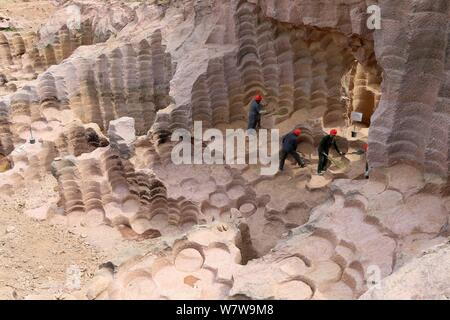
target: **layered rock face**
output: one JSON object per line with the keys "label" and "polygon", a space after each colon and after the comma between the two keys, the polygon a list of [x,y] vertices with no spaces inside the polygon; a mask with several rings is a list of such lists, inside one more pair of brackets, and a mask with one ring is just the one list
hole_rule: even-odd
{"label": "layered rock face", "polygon": [[[326,30],[318,28],[314,25],[301,24],[296,20],[296,29],[290,24],[283,23],[285,19],[269,20],[270,15],[265,10],[272,12],[271,4],[256,4],[250,1],[231,2],[229,10],[234,10],[232,18],[224,19],[227,23],[219,22],[224,28],[235,30],[237,48],[209,61],[205,73],[200,74],[192,89],[190,104],[193,121],[203,121],[206,126],[214,126],[238,122],[246,119],[246,107],[256,93],[264,94],[275,124],[290,118],[292,114],[299,110],[308,110],[324,123],[325,127],[344,125],[348,106],[342,101],[341,80],[355,60],[360,61],[360,69],[354,81],[360,82],[358,91],[350,94],[355,96],[355,110],[360,110],[360,101],[373,92],[372,107],[366,110],[368,119],[378,104],[380,76],[369,34],[348,36],[342,31],[348,31],[347,26],[328,25]],[[349,6],[340,14],[344,15],[364,7],[361,3],[354,10]],[[284,8],[294,2],[285,1],[278,8]],[[225,40],[213,33],[214,41]],[[174,98],[178,101],[185,101],[176,94]],[[362,20],[364,16],[360,11],[358,19]],[[289,6],[286,11],[295,12]],[[361,83],[366,79],[368,83]],[[336,28],[330,31],[331,26]]]}
{"label": "layered rock face", "polygon": [[[237,13],[240,47],[237,53],[228,54],[224,58],[209,61],[207,73],[201,76],[194,86],[192,94],[192,112],[194,121],[203,121],[206,126],[215,126],[245,119],[245,107],[257,93],[262,92],[267,99],[267,103],[274,106],[273,112],[276,122],[289,118],[298,109],[309,109],[324,117],[325,126],[344,123],[345,106],[340,102],[340,84],[344,71],[353,59],[347,48],[338,43],[347,40],[342,36],[310,30],[301,30],[296,32],[276,30],[268,21],[258,26],[255,20],[252,30],[246,30],[254,17],[252,9],[244,6]],[[321,47],[326,47],[326,55],[321,52]]]}
{"label": "layered rock face", "polygon": [[92,43],[99,43],[104,42],[117,34],[136,18],[136,11],[129,6],[116,1],[109,1],[99,2],[87,0],[80,0],[76,1],[64,1],[60,4],[56,13],[50,16],[43,26],[39,29],[40,42],[44,45],[58,41],[58,34],[60,29],[66,26],[72,30],[76,30]]}
{"label": "layered rock face", "polygon": [[344,0],[337,2],[331,2],[324,0],[315,1],[311,0],[283,0],[279,1],[275,0],[263,0],[260,3],[264,15],[278,21],[292,24],[296,26],[303,25],[311,25],[320,28],[332,28],[346,34],[352,33],[361,35],[366,38],[370,38],[370,30],[367,29],[366,20],[366,16],[367,6],[377,3],[376,1],[366,0]]}
{"label": "layered rock face", "polygon": [[[157,110],[166,107],[169,103],[169,82],[173,73],[170,55],[164,52],[164,48],[161,43],[161,32],[156,32],[148,41],[144,39],[135,45],[127,44],[93,57],[74,56],[67,60],[62,64],[48,70],[38,77],[37,81],[31,86],[27,86],[11,95],[9,99],[2,103],[10,105],[12,118],[17,114],[26,115],[44,113],[52,110],[61,111],[67,109],[72,110],[75,117],[86,123],[94,123],[100,126],[100,130],[107,130],[110,121],[123,116],[132,116],[135,120],[138,134],[144,134],[152,126]],[[35,110],[33,106],[38,106]]]}
{"label": "layered rock face", "polygon": [[[422,168],[425,172],[448,176],[449,169],[448,152],[448,115],[443,111],[448,93],[448,29],[449,3],[445,1],[405,1],[401,2],[381,1],[342,1],[339,5],[323,1],[289,1],[263,1],[261,6],[265,15],[280,21],[296,25],[313,25],[318,27],[333,28],[345,33],[354,33],[369,39],[373,37],[375,45],[375,52],[378,63],[383,70],[383,82],[380,104],[372,120],[370,142],[372,146],[369,158],[373,166],[389,166],[396,162],[406,160]],[[378,4],[382,15],[382,25],[380,30],[371,31],[367,29],[365,15],[367,5]],[[421,128],[419,133],[416,128]]]}
{"label": "layered rock face", "polygon": [[[448,189],[449,151],[448,71],[450,10],[448,1],[326,0],[199,0],[180,0],[145,3],[82,1],[61,2],[59,9],[37,33],[0,32],[0,190],[8,195],[26,186],[28,180],[54,179],[56,199],[44,217],[65,227],[106,228],[119,233],[123,247],[130,241],[145,243],[148,254],[131,258],[121,265],[102,268],[89,287],[80,289],[84,299],[303,299],[412,298],[439,297],[448,293],[435,285],[427,294],[422,280],[410,270],[447,253],[440,247],[427,256],[420,256],[426,249],[447,242],[450,204]],[[262,121],[263,128],[279,129],[282,134],[301,127],[298,150],[305,158],[308,166],[298,169],[288,162],[283,173],[261,177],[261,166],[241,164],[214,165],[174,164],[170,155],[176,143],[170,136],[175,129],[192,130],[195,121],[201,121],[204,129],[246,128],[248,105],[256,94],[263,94],[267,112]],[[337,143],[345,158],[332,149],[326,176],[317,176],[318,144],[331,128],[339,129]],[[381,30],[369,30],[367,24],[369,5],[377,5],[381,12]],[[352,111],[364,114],[357,138],[350,136],[354,127],[350,120]],[[398,294],[397,281],[414,278],[406,294]],[[367,161],[370,168],[370,179],[363,179]],[[369,143],[368,157],[360,151]],[[201,141],[202,152],[211,141]],[[438,283],[447,281],[446,277],[434,277]],[[50,207],[43,198],[41,207]]]}
{"label": "layered rock face", "polygon": [[383,11],[383,28],[375,33],[375,39],[377,58],[384,71],[383,75],[382,96],[379,107],[375,113],[373,119],[370,142],[373,146],[369,156],[372,163],[377,166],[388,166],[399,161],[409,161],[427,172],[446,177],[449,173],[448,142],[448,114],[446,105],[448,101],[449,85],[448,61],[449,57],[448,43],[449,35],[448,23],[450,11],[448,1],[433,1],[417,2],[405,1],[394,4],[388,1],[378,1]]}
{"label": "layered rock face", "polygon": [[217,225],[209,228],[199,228],[192,231],[183,239],[177,239],[162,256],[149,255],[129,261],[113,274],[110,270],[101,270],[95,278],[90,288],[87,289],[87,296],[91,299],[131,299],[135,300],[148,299],[223,299],[227,297],[234,281],[232,271],[241,261],[241,254],[237,246],[242,244],[240,231],[233,225]]}
{"label": "layered rock face", "polygon": [[0,61],[2,61],[2,67],[1,72],[7,75],[7,80],[11,82],[23,79],[32,78],[52,66],[60,63],[67,58],[81,45],[89,45],[93,43],[92,35],[92,31],[88,23],[81,25],[80,30],[72,31],[65,25],[56,33],[53,42],[45,45],[41,44],[37,35],[33,32],[29,32],[25,34],[17,33],[4,32],[0,34]]}
{"label": "layered rock face", "polygon": [[201,223],[202,219],[199,209],[194,203],[183,198],[173,199],[168,198],[166,188],[163,183],[150,174],[144,171],[136,171],[130,162],[121,158],[117,149],[110,148],[100,148],[93,152],[85,154],[77,158],[68,157],[58,160],[54,163],[54,173],[59,182],[60,198],[60,203],[64,208],[64,212],[68,215],[80,215],[84,223],[98,225],[105,223],[109,225],[125,227],[137,234],[149,237],[157,237],[164,233],[173,232],[172,228],[183,228],[185,224],[191,225]]}

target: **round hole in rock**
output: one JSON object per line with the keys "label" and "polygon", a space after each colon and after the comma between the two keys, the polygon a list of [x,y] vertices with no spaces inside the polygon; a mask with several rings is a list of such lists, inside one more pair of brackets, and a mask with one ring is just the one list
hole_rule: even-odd
{"label": "round hole in rock", "polygon": [[177,270],[185,272],[193,272],[199,270],[203,266],[204,260],[201,254],[198,250],[192,248],[188,248],[183,250],[178,253],[175,259],[175,266]]}
{"label": "round hole in rock", "polygon": [[150,219],[152,225],[156,226],[157,227],[162,227],[167,225],[168,223],[168,218],[167,214],[162,213],[158,213],[160,214],[157,214]]}
{"label": "round hole in rock", "polygon": [[181,227],[182,230],[187,232],[192,229],[195,225],[198,225],[193,221],[188,221],[184,223],[183,223]]}
{"label": "round hole in rock", "polygon": [[309,208],[304,207],[300,206],[293,206],[286,210],[286,220],[290,223],[298,225],[298,226],[303,225],[308,222],[309,218]]}
{"label": "round hole in rock", "polygon": [[243,186],[239,185],[234,185],[236,186],[232,186],[227,192],[227,193],[231,200],[232,199],[236,200],[237,199],[245,194],[245,190]]}
{"label": "round hole in rock", "polygon": [[280,269],[285,273],[290,276],[298,276],[303,274],[308,271],[308,267],[302,259],[298,257],[294,256],[287,258],[280,262],[279,265]]}
{"label": "round hole in rock", "polygon": [[93,209],[88,212],[87,212],[85,217],[84,220],[85,224],[89,226],[98,226],[104,223],[104,218],[105,216],[103,210],[99,209]]}
{"label": "round hole in rock", "polygon": [[210,195],[210,201],[211,205],[212,205],[219,208],[222,207],[226,206],[229,202],[230,200],[226,194],[218,192]]}
{"label": "round hole in rock", "polygon": [[310,286],[304,282],[299,280],[292,280],[279,284],[276,290],[276,299],[295,300],[306,300],[312,298],[313,292]]}
{"label": "round hole in rock", "polygon": [[122,206],[123,211],[127,213],[133,213],[138,211],[140,206],[140,205],[139,201],[133,199],[129,199],[124,202]]}
{"label": "round hole in rock", "polygon": [[154,298],[154,299],[158,297],[156,284],[150,278],[144,277],[136,277],[127,283],[125,289],[125,299],[134,300],[142,300]]}
{"label": "round hole in rock", "polygon": [[184,192],[188,193],[192,193],[197,192],[200,185],[198,181],[192,178],[184,180],[183,180],[180,185]]}
{"label": "round hole in rock", "polygon": [[113,188],[113,192],[121,197],[124,197],[128,195],[129,194],[129,190],[127,185],[124,183],[117,183]]}
{"label": "round hole in rock", "polygon": [[239,210],[243,215],[248,216],[253,214],[256,210],[256,206],[254,204],[250,203],[244,203],[239,209]]}

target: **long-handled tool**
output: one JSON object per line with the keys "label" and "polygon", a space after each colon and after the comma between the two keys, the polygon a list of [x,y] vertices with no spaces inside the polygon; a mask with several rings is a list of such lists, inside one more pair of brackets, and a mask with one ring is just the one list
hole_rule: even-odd
{"label": "long-handled tool", "polygon": [[363,150],[359,150],[354,152],[348,153],[346,154],[348,155],[362,155],[366,152]]}
{"label": "long-handled tool", "polygon": [[344,169],[345,167],[345,165],[343,163],[339,162],[334,159],[330,157],[326,153],[322,153],[331,163],[340,169]]}
{"label": "long-handled tool", "polygon": [[[344,169],[346,165],[341,162],[339,162],[332,158],[328,155],[326,153],[322,153],[331,163],[341,169]],[[363,150],[359,150],[354,152],[348,153],[346,154],[348,155],[362,155],[366,152]]]}

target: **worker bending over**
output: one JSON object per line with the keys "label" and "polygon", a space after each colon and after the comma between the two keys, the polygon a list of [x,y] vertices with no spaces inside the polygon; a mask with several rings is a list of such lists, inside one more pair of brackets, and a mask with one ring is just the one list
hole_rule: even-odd
{"label": "worker bending over", "polygon": [[367,156],[368,150],[368,145],[366,142],[363,146],[363,148],[365,155],[366,166],[365,171],[365,178],[368,179],[369,179],[369,165]]}
{"label": "worker bending over", "polygon": [[283,137],[282,142],[282,149],[280,155],[280,171],[283,171],[286,158],[290,155],[297,161],[298,165],[302,167],[302,168],[305,167],[305,163],[297,152],[298,141],[298,137],[299,137],[301,133],[301,129],[297,129]]}
{"label": "worker bending over", "polygon": [[256,129],[261,127],[261,115],[264,113],[262,109],[263,107],[261,103],[262,101],[262,96],[259,95],[255,97],[255,98],[252,102],[250,108],[248,124],[248,130],[252,130],[250,129],[256,130]]}
{"label": "worker bending over", "polygon": [[326,172],[326,168],[328,164],[328,157],[331,146],[333,146],[340,156],[345,155],[345,153],[342,153],[339,149],[336,142],[337,130],[333,128],[330,132],[330,134],[325,136],[321,141],[318,150],[319,155],[318,174],[322,176],[325,170]]}

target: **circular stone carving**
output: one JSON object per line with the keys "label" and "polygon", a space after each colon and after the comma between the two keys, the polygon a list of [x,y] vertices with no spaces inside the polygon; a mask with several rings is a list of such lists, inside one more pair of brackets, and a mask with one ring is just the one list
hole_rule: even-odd
{"label": "circular stone carving", "polygon": [[179,252],[175,259],[175,266],[177,270],[185,272],[193,272],[199,270],[203,266],[204,260],[201,254],[198,250],[192,248],[188,248],[183,250]]}
{"label": "circular stone carving", "polygon": [[279,284],[276,291],[276,299],[295,300],[307,300],[311,298],[313,294],[313,292],[310,286],[304,282],[299,280],[292,280]]}
{"label": "circular stone carving", "polygon": [[239,211],[243,214],[247,216],[253,214],[256,209],[255,205],[251,203],[244,203],[239,209]]}

